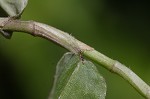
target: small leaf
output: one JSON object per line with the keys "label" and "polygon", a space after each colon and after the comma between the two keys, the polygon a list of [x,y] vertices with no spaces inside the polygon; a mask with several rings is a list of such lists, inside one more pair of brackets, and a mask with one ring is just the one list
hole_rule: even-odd
{"label": "small leaf", "polygon": [[106,93],[106,84],[104,78],[101,76],[96,67],[92,62],[88,61],[85,60],[83,65],[82,61],[78,58],[80,57],[72,53],[66,53],[60,60],[57,65],[55,78],[54,85],[52,90],[51,95],[49,99],[105,99]]}
{"label": "small leaf", "polygon": [[[22,14],[27,4],[28,0],[0,0],[0,13],[1,13],[0,17],[13,17],[17,19],[21,18],[21,14]],[[13,31],[6,31],[0,30],[0,33],[5,37],[9,39],[11,38]],[[6,21],[5,23],[7,23]]]}
{"label": "small leaf", "polygon": [[27,4],[28,0],[0,0],[0,6],[8,15],[9,16],[20,16],[22,13]]}

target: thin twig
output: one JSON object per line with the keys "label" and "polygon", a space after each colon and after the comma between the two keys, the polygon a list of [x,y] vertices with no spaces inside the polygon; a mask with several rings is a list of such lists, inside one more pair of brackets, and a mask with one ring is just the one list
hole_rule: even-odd
{"label": "thin twig", "polygon": [[[139,77],[131,70],[122,64],[117,61],[110,58],[106,56],[95,50],[91,47],[87,45],[76,39],[67,33],[64,32],[53,27],[40,23],[32,21],[26,21],[12,20],[4,26],[1,24],[5,21],[9,19],[5,18],[0,18],[0,28],[4,30],[16,31],[23,32],[30,34],[34,36],[41,37],[49,40],[54,42],[71,51],[75,53],[80,53],[76,51],[78,50],[73,50],[76,48],[81,51],[82,51],[82,54],[93,61],[94,61],[99,64],[102,64],[104,68],[105,68],[112,72],[117,74],[129,82],[139,93],[145,97],[145,98],[150,99],[150,87]],[[73,44],[73,43],[77,43],[78,44]],[[71,38],[71,43],[70,41]],[[77,45],[79,46],[76,46]]]}

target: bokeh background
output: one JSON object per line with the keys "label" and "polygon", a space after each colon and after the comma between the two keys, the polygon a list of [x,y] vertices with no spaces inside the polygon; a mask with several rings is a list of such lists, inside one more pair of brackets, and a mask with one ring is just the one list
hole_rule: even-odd
{"label": "bokeh background", "polygon": [[[131,69],[137,74],[146,82],[150,84],[150,30],[150,8],[149,3],[144,1],[126,0],[87,0],[35,0],[29,0],[29,3],[22,16],[22,20],[33,20],[48,24],[69,33],[78,39],[93,47],[97,50],[108,56],[121,62],[127,66]],[[30,35],[23,33],[16,32],[18,33],[14,33],[12,39],[8,40],[1,36],[0,37],[0,99],[47,99],[48,96],[52,87],[55,71],[55,67],[58,61],[61,57],[67,50],[53,43],[41,38],[34,37]],[[105,78],[107,83],[107,94],[106,99],[145,99],[140,95],[124,80],[120,77],[116,75],[111,73],[105,69],[101,66],[97,65],[100,72]]]}

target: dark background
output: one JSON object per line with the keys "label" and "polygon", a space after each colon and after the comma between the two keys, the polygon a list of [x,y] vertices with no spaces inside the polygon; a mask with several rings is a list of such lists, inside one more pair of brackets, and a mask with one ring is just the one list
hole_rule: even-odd
{"label": "dark background", "polygon": [[[150,85],[150,57],[150,43],[150,8],[149,3],[144,1],[124,0],[120,1],[120,0],[70,0],[45,0],[41,1],[29,0],[29,3],[22,16],[22,20],[33,20],[48,24],[69,33],[78,39],[89,45],[93,47],[97,50],[108,56],[121,62],[131,69],[137,74],[146,82]],[[18,32],[13,35],[12,39],[8,40],[1,36],[0,37],[0,99],[47,99],[52,85],[55,71],[55,67],[58,61],[61,57],[66,51],[65,49],[53,43],[41,38],[36,38],[30,35]],[[107,95],[106,99],[145,99],[140,95],[124,80],[120,77],[116,75],[111,73],[105,69],[101,66],[97,65],[100,72],[105,78],[107,83]]]}

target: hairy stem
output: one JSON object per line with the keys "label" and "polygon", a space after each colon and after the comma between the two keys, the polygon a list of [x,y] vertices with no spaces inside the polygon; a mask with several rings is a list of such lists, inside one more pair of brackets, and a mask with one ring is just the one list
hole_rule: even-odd
{"label": "hairy stem", "polygon": [[[145,97],[145,98],[150,99],[150,87],[139,77],[131,70],[124,65],[115,60],[112,59],[106,56],[95,50],[91,47],[74,38],[74,37],[60,30],[42,23],[32,21],[28,21],[12,20],[11,21],[7,18],[0,18],[0,29],[12,31],[15,31],[27,33],[32,35],[35,36],[44,38],[54,42],[58,44],[72,52],[77,53],[75,54],[81,53],[88,58],[94,61],[99,64],[102,64],[104,68],[105,68],[112,72],[117,74],[129,82],[139,93]],[[8,20],[10,21],[6,23],[8,24],[3,25],[4,22],[6,21]]]}

